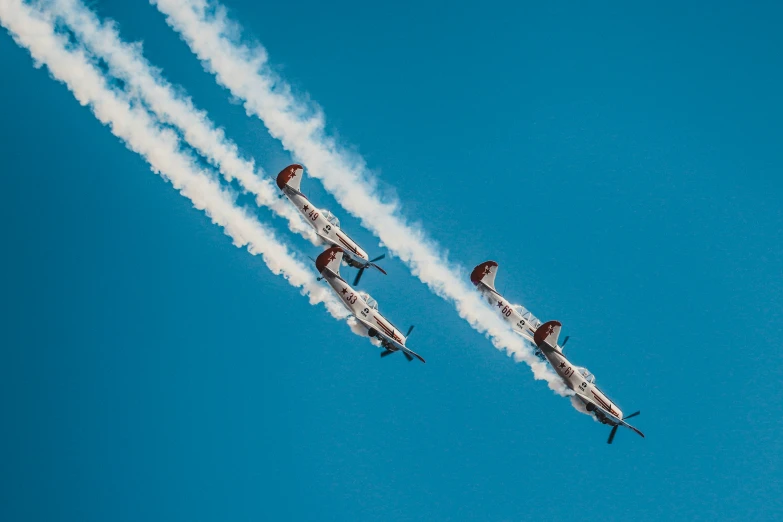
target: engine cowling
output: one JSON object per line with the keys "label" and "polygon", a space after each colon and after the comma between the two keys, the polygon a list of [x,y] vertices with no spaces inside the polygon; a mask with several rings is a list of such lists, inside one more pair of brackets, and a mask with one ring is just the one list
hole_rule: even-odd
{"label": "engine cowling", "polygon": [[596,409],[594,404],[590,403],[587,403],[585,407],[585,408],[588,412],[592,412]]}
{"label": "engine cowling", "polygon": [[372,338],[373,338],[377,337],[378,333],[377,329],[371,328],[368,330],[368,335]]}

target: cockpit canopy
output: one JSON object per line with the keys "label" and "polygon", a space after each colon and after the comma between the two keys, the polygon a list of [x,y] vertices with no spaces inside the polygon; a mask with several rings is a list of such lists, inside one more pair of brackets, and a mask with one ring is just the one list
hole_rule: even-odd
{"label": "cockpit canopy", "polygon": [[532,327],[536,329],[543,323],[534,316],[523,306],[518,304],[511,306],[521,315],[523,319],[527,321]]}
{"label": "cockpit canopy", "polygon": [[359,295],[364,299],[367,304],[369,308],[376,310],[378,309],[378,305],[376,300],[366,292],[359,292]]}
{"label": "cockpit canopy", "polygon": [[582,367],[577,367],[578,370],[585,380],[590,383],[595,383],[595,378],[593,374],[589,372],[590,371],[586,368]]}
{"label": "cockpit canopy", "polygon": [[333,226],[337,228],[340,228],[340,224],[339,219],[335,216],[328,210],[323,210],[322,216]]}

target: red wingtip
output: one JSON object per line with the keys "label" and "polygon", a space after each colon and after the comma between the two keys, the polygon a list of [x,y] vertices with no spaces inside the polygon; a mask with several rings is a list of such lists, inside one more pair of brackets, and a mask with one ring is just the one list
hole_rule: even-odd
{"label": "red wingtip", "polygon": [[276,182],[281,191],[286,185],[296,174],[296,170],[303,170],[302,166],[298,164],[293,164],[288,166],[281,170],[276,179]]}
{"label": "red wingtip", "polygon": [[482,279],[488,272],[490,268],[499,266],[496,262],[492,261],[487,261],[480,264],[474,268],[472,272],[470,277],[471,281],[474,285],[478,285]]}
{"label": "red wingtip", "polygon": [[339,247],[334,246],[327,249],[318,256],[315,261],[316,267],[319,273],[322,273],[323,271],[331,261],[335,259],[336,253],[344,251]]}

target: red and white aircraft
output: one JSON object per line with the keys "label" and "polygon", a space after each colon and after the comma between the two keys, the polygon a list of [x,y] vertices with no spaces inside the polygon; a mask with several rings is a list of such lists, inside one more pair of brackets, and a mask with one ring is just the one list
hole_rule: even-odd
{"label": "red and white aircraft", "polygon": [[278,186],[284,194],[302,214],[307,222],[315,229],[316,233],[323,243],[342,248],[346,255],[343,261],[348,265],[359,269],[353,284],[357,285],[365,269],[371,267],[375,268],[385,275],[386,273],[382,268],[374,263],[386,256],[382,255],[371,260],[366,252],[340,228],[339,220],[329,211],[320,209],[313,205],[300,190],[300,186],[304,169],[300,164],[292,164],[283,169],[278,175],[276,181]]}
{"label": "red and white aircraft", "polygon": [[562,324],[557,321],[550,321],[543,324],[521,305],[512,305],[496,290],[494,285],[498,264],[493,261],[487,261],[475,267],[471,274],[471,280],[488,301],[511,326],[513,330],[535,345],[538,349],[537,355],[548,360],[554,370],[584,405],[586,410],[594,415],[600,422],[613,426],[607,442],[611,445],[619,425],[627,427],[643,437],[643,433],[626,422],[626,419],[639,415],[638,411],[626,416],[595,384],[595,377],[585,368],[574,365],[563,355],[563,347],[568,340],[567,336],[562,345],[558,345],[558,339]]}
{"label": "red and white aircraft", "polygon": [[399,350],[411,362],[414,356],[424,363],[423,357],[406,347],[406,341],[414,326],[409,327],[408,332],[404,335],[389,321],[379,312],[377,303],[368,293],[355,291],[339,274],[339,268],[342,261],[344,252],[342,248],[333,246],[327,249],[316,258],[315,263],[321,279],[326,280],[349,311],[367,331],[369,337],[378,339],[385,351],[380,354],[382,358]]}

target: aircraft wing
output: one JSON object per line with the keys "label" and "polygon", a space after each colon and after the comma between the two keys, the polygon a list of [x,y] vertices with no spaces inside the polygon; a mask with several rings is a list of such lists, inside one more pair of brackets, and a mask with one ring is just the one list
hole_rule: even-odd
{"label": "aircraft wing", "polygon": [[533,334],[527,327],[522,328],[515,324],[513,327],[514,332],[521,336],[532,344],[535,345]]}
{"label": "aircraft wing", "polygon": [[608,418],[614,421],[619,424],[625,424],[622,420],[615,415],[611,413],[596,402],[591,399],[585,395],[579,392],[575,392],[576,396],[580,399],[587,404],[591,404],[596,410],[601,412]]}
{"label": "aircraft wing", "polygon": [[306,198],[306,196],[300,191],[294,188],[289,185],[285,185],[285,186],[284,190],[296,195],[298,195]]}
{"label": "aircraft wing", "polygon": [[415,357],[424,363],[425,361],[422,356],[421,356],[412,350],[403,345],[390,337],[384,334],[383,332],[379,331],[379,335],[383,337],[388,343],[392,345],[398,350],[402,351],[407,354],[411,356]]}
{"label": "aircraft wing", "polygon": [[373,326],[370,322],[357,315],[354,315],[357,320],[364,326],[369,330],[369,329],[373,329],[378,330],[377,326]]}
{"label": "aircraft wing", "polygon": [[644,434],[638,429],[613,414],[609,412],[594,401],[589,398],[585,395],[577,392],[575,392],[576,396],[585,402],[593,405],[595,409],[599,411],[612,420],[618,424],[626,427],[632,430],[644,438]]}
{"label": "aircraft wing", "polygon": [[406,347],[401,348],[405,353],[410,355],[418,359],[423,363],[427,362],[423,359],[424,358],[412,350]]}
{"label": "aircraft wing", "polygon": [[357,318],[363,325],[369,329],[373,329],[377,331],[379,336],[389,345],[393,346],[395,350],[401,351],[420,360],[423,364],[425,361],[422,356],[405,346],[386,334],[383,330],[361,318],[357,317]]}
{"label": "aircraft wing", "polygon": [[357,320],[363,324],[368,330],[372,329],[378,332],[378,336],[379,336],[389,344],[393,346],[398,350],[405,350],[404,346],[386,334],[378,325],[374,325],[368,321],[358,316],[355,316]]}

